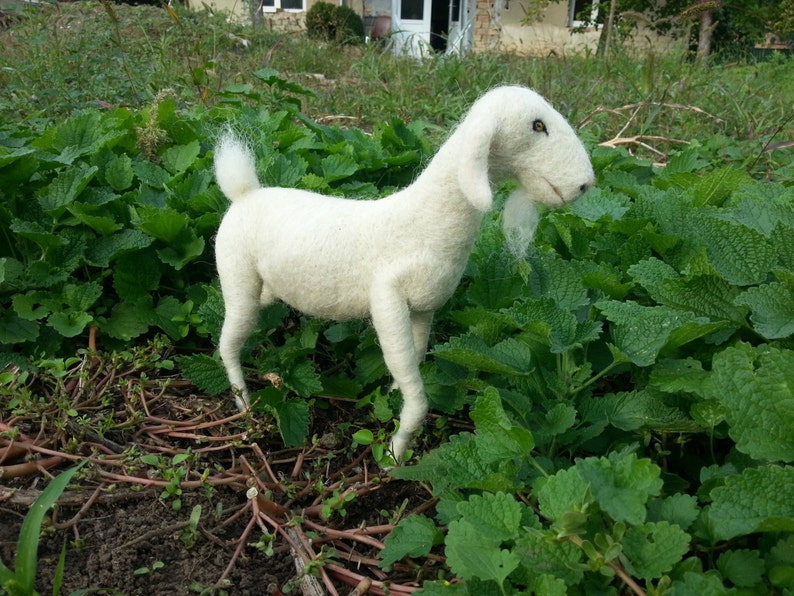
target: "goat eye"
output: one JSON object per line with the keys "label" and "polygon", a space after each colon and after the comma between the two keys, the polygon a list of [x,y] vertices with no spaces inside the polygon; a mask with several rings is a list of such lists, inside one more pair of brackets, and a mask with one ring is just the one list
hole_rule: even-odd
{"label": "goat eye", "polygon": [[543,121],[538,119],[534,121],[532,125],[533,131],[540,133],[547,133],[547,129],[546,126]]}

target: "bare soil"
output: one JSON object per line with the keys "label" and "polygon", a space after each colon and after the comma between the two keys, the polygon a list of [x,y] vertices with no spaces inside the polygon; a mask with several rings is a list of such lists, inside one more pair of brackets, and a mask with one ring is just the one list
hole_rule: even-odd
{"label": "bare soil", "polygon": [[[300,449],[284,449],[273,422],[263,415],[237,414],[227,399],[199,395],[191,384],[179,378],[155,378],[132,367],[121,371],[117,362],[92,356],[83,360],[63,379],[35,377],[25,383],[26,405],[3,396],[0,413],[0,558],[13,569],[16,544],[25,514],[51,477],[78,461],[90,458],[51,512],[41,536],[38,553],[37,591],[51,594],[61,549],[67,544],[62,594],[88,588],[103,588],[99,593],[132,595],[173,594],[295,594],[408,593],[436,574],[437,557],[399,563],[387,571],[378,567],[378,554],[386,537],[401,515],[432,510],[433,498],[419,485],[390,478],[372,461],[365,447],[352,448],[349,437],[361,426],[364,414],[350,403],[329,399],[314,409],[313,443]],[[201,506],[198,523],[189,523],[194,507]]]}

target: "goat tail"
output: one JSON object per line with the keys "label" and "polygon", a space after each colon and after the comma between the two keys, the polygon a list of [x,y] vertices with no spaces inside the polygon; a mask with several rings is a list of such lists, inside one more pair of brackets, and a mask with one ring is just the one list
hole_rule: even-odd
{"label": "goat tail", "polygon": [[234,134],[228,132],[221,137],[216,147],[214,159],[215,178],[223,194],[232,202],[261,187],[257,174],[254,155],[248,146]]}

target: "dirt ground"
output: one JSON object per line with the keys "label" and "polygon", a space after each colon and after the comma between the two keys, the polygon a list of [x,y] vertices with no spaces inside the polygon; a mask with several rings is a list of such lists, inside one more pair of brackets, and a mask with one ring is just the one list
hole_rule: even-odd
{"label": "dirt ground", "polygon": [[88,376],[81,370],[80,382],[35,380],[25,386],[40,398],[30,407],[20,408],[4,396],[0,417],[0,557],[12,569],[17,541],[24,516],[51,476],[68,468],[71,462],[91,457],[90,463],[78,473],[45,522],[38,550],[37,590],[51,594],[58,560],[64,543],[67,549],[62,594],[88,588],[103,588],[99,593],[132,595],[177,594],[405,594],[436,576],[438,557],[399,563],[386,572],[378,567],[378,551],[399,517],[418,511],[432,513],[433,499],[422,486],[390,478],[375,465],[365,447],[351,447],[349,438],[363,423],[364,412],[343,401],[329,400],[320,417],[314,413],[312,446],[285,450],[267,416],[240,415],[221,398],[196,395],[196,388],[181,379],[155,379],[133,370],[121,375],[112,364],[93,362]]}

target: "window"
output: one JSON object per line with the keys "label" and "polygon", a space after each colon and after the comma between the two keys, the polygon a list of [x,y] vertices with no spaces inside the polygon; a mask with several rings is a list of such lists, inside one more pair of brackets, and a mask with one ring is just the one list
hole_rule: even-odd
{"label": "window", "polygon": [[262,7],[262,11],[268,13],[276,12],[279,9],[287,11],[305,11],[305,0],[263,0]]}
{"label": "window", "polygon": [[400,9],[400,18],[403,20],[418,20],[420,21],[424,19],[424,0],[401,0]]}
{"label": "window", "polygon": [[598,0],[569,0],[569,10],[568,27],[594,26],[598,16]]}

